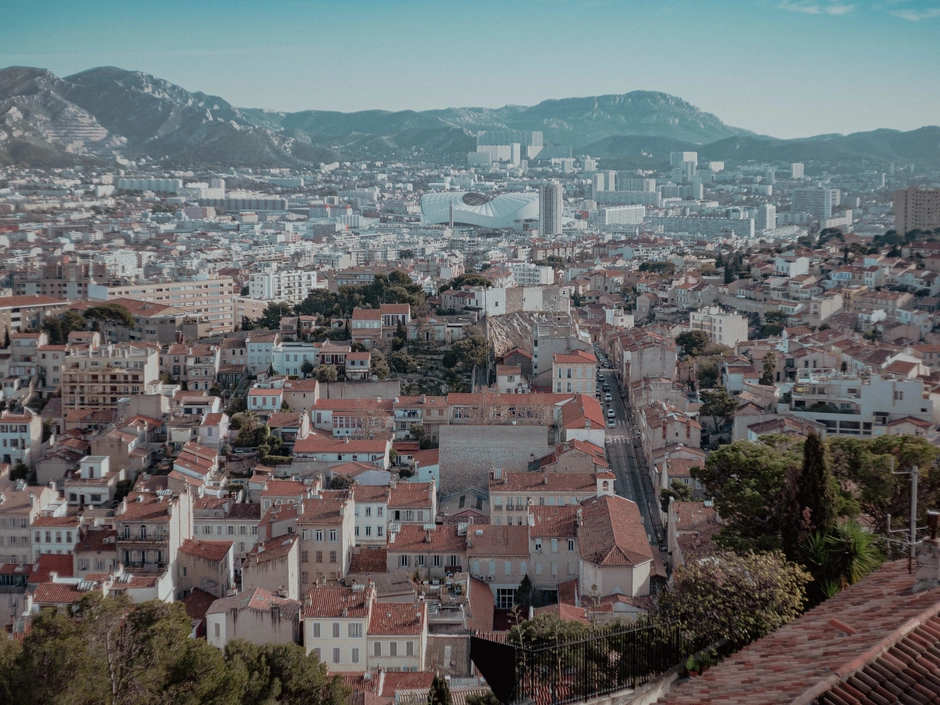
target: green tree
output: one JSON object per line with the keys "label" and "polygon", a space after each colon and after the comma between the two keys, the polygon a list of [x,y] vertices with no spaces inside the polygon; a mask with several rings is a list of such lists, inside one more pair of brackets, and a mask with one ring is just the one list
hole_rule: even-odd
{"label": "green tree", "polygon": [[468,372],[473,369],[486,367],[488,360],[490,348],[489,343],[483,336],[473,333],[453,344],[451,350],[444,354],[443,363],[445,367]]}
{"label": "green tree", "polygon": [[271,302],[266,307],[262,315],[255,323],[260,328],[277,331],[279,331],[281,326],[281,319],[285,317],[292,316],[294,313],[293,307],[284,303]]}
{"label": "green tree", "polygon": [[419,423],[414,423],[410,425],[409,434],[411,439],[420,443],[426,436],[426,431],[423,425]]}
{"label": "green tree", "polygon": [[300,369],[305,379],[315,370],[313,363],[308,359],[304,359],[301,365]]}
{"label": "green tree", "polygon": [[776,354],[772,351],[765,354],[763,361],[762,370],[762,375],[759,381],[761,385],[773,386],[775,383],[777,360]]}
{"label": "green tree", "polygon": [[394,370],[400,374],[408,374],[417,371],[418,365],[418,360],[403,350],[399,350],[391,353],[388,358],[388,363]]}
{"label": "green tree", "polygon": [[337,381],[338,377],[338,373],[337,368],[333,365],[327,365],[319,365],[316,370],[316,377],[318,381],[324,383]]}
{"label": "green tree", "polygon": [[466,700],[467,705],[501,705],[499,700],[491,690],[488,690],[484,693],[475,693],[467,695]]}
{"label": "green tree", "polygon": [[665,276],[669,276],[675,273],[676,269],[676,265],[672,262],[664,261],[648,261],[640,264],[639,269],[640,272],[647,272],[655,274],[659,274]]}
{"label": "green tree", "polygon": [[315,316],[322,316],[328,318],[339,314],[338,296],[325,289],[312,289],[301,303],[297,304],[295,308],[296,313],[300,315]]}
{"label": "green tree", "polygon": [[706,493],[712,498],[724,525],[715,541],[734,550],[772,550],[781,548],[781,503],[788,469],[802,463],[802,443],[785,436],[765,436],[758,442],[740,441],[720,447],[709,455],[703,468],[693,468],[690,474],[704,485]]}
{"label": "green tree", "polygon": [[693,491],[692,487],[678,480],[673,479],[670,488],[660,490],[660,498],[661,508],[663,512],[667,512],[671,498],[677,501],[690,501],[693,496]]}
{"label": "green tree", "polygon": [[791,560],[798,559],[800,545],[809,534],[816,533],[825,535],[834,527],[838,517],[838,508],[836,482],[830,470],[825,444],[819,435],[812,433],[806,439],[803,449],[803,462],[799,472],[792,470],[787,476],[788,486],[784,494],[782,537],[784,551]]}
{"label": "green tree", "polygon": [[122,305],[113,303],[102,303],[86,310],[84,316],[86,320],[97,322],[107,322],[130,329],[135,327],[135,322],[133,317],[129,310]]}
{"label": "green tree", "polygon": [[798,559],[814,578],[808,589],[810,604],[815,605],[847,587],[856,583],[881,565],[883,556],[876,544],[876,536],[853,519],[846,519],[836,524],[828,533],[815,532],[806,536],[797,548]]}
{"label": "green tree", "polygon": [[388,376],[390,370],[385,356],[379,349],[373,349],[371,352],[370,370],[372,375],[376,376],[380,380],[385,380]]}
{"label": "green tree", "polygon": [[658,596],[658,617],[666,621],[677,622],[690,637],[693,644],[702,647],[727,638],[735,647],[741,647],[764,636],[797,617],[802,611],[806,601],[805,588],[811,577],[801,566],[789,562],[778,552],[736,554],[727,551],[711,558],[681,566],[674,572],[672,585]]}
{"label": "green tree", "polygon": [[478,273],[469,272],[460,275],[439,287],[440,292],[453,289],[456,290],[466,286],[480,286],[488,288],[493,286],[492,281]]}
{"label": "green tree", "polygon": [[737,403],[724,386],[719,386],[713,389],[702,390],[700,394],[702,401],[699,415],[712,417],[715,425],[715,434],[720,433],[720,424],[726,423],[732,419],[737,408]]}
{"label": "green tree", "polygon": [[532,583],[527,573],[526,573],[515,592],[514,597],[514,603],[520,610],[524,618],[528,616],[529,609],[532,605],[533,589]]}
{"label": "green tree", "polygon": [[427,705],[453,705],[453,701],[449,686],[446,679],[437,673],[433,680],[428,694]]}
{"label": "green tree", "polygon": [[675,341],[683,350],[685,354],[690,357],[695,357],[704,354],[706,346],[709,344],[710,340],[709,334],[701,330],[693,330],[677,335]]}

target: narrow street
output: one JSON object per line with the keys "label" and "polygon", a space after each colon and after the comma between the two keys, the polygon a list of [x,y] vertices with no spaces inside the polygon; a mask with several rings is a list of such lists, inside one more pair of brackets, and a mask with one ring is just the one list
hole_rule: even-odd
{"label": "narrow street", "polygon": [[[618,494],[635,502],[638,506],[651,544],[657,546],[665,541],[665,533],[657,506],[657,497],[651,482],[642,452],[633,444],[638,440],[634,434],[634,427],[630,420],[630,407],[621,397],[622,390],[613,371],[603,370],[603,378],[599,384],[609,384],[611,391],[611,402],[602,401],[605,416],[608,408],[613,408],[615,413],[616,427],[607,429],[606,442],[608,455],[612,472],[616,475],[615,489]],[[603,401],[606,393],[602,392]]]}

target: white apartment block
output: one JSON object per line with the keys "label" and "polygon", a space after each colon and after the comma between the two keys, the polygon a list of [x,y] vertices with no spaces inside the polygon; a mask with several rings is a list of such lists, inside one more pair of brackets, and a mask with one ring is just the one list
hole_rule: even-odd
{"label": "white apartment block", "polygon": [[792,387],[789,411],[799,416],[825,425],[828,434],[868,437],[891,434],[890,423],[910,417],[921,423],[934,424],[934,403],[920,379],[886,377],[879,375],[861,376],[856,374],[827,371],[800,370],[796,382]]}
{"label": "white apartment block", "polygon": [[64,413],[76,409],[117,408],[119,399],[136,395],[156,392],[155,386],[160,384],[159,352],[149,347],[141,347],[131,344],[119,344],[78,351],[66,358],[62,367],[62,404]]}
{"label": "white apartment block", "polygon": [[748,339],[748,326],[746,317],[738,314],[724,313],[719,307],[711,307],[698,311],[690,312],[689,326],[691,330],[704,330],[714,342],[732,347],[739,342]]}
{"label": "white apartment block", "polygon": [[597,367],[597,360],[593,353],[580,350],[565,354],[557,353],[552,358],[552,384],[554,393],[573,393],[593,395],[595,390]]}
{"label": "white apartment block", "polygon": [[514,279],[517,286],[535,286],[550,285],[554,283],[554,269],[549,266],[539,265],[529,262],[510,262],[506,265],[512,270]]}
{"label": "white apartment block", "polygon": [[176,281],[154,282],[114,285],[88,284],[88,299],[95,301],[107,301],[120,298],[126,298],[149,302],[155,302],[176,307],[193,316],[207,321],[211,327],[211,333],[230,332],[235,327],[234,283],[231,277],[220,277]]}
{"label": "white apartment block", "polygon": [[617,225],[641,225],[646,217],[646,208],[642,205],[610,205],[612,206],[600,207],[591,214],[591,222],[596,225],[600,226]]}
{"label": "white apartment block", "polygon": [[292,270],[278,271],[252,274],[248,284],[248,290],[249,297],[267,302],[272,301],[294,304],[302,303],[312,289],[325,288],[326,282],[319,280],[317,271]]}

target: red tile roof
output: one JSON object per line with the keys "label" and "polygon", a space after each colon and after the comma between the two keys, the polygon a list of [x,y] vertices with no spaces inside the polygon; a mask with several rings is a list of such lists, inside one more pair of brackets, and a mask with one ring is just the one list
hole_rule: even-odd
{"label": "red tile roof", "polygon": [[376,604],[373,608],[368,630],[369,636],[414,635],[421,634],[425,627],[426,619],[426,602],[417,603],[386,603]]}
{"label": "red tile roof", "polygon": [[653,557],[646,531],[637,505],[631,501],[617,496],[603,496],[585,500],[581,503],[583,524],[579,532],[579,546],[582,559],[604,566],[627,565],[638,565],[652,561]]}
{"label": "red tile roof", "polygon": [[312,587],[307,591],[304,601],[304,618],[333,618],[338,617],[363,618],[368,616],[372,594],[365,585],[360,585],[361,589],[355,589],[351,587]]}
{"label": "red tile roof", "polygon": [[191,539],[187,539],[179,548],[181,552],[204,559],[208,561],[218,562],[224,560],[234,545],[234,541],[208,541]]}
{"label": "red tile roof", "polygon": [[773,633],[739,651],[698,678],[674,686],[673,691],[659,702],[669,704],[771,705],[789,703],[923,703],[936,702],[938,690],[928,677],[937,675],[940,634],[940,587],[914,594],[906,560],[892,562]]}

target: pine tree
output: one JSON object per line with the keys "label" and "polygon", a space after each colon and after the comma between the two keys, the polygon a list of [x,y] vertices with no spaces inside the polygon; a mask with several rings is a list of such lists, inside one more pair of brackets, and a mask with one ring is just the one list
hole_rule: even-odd
{"label": "pine tree", "polygon": [[838,518],[835,484],[826,455],[826,447],[820,436],[812,432],[805,442],[802,469],[788,474],[784,503],[783,544],[788,557],[796,557],[801,543],[812,533],[826,534],[836,525]]}
{"label": "pine tree", "polygon": [[449,686],[445,678],[439,675],[435,675],[428,696],[428,705],[453,705],[452,697]]}
{"label": "pine tree", "polygon": [[763,361],[763,372],[759,382],[762,385],[772,386],[774,384],[776,372],[777,358],[775,353],[771,351],[766,354]]}

